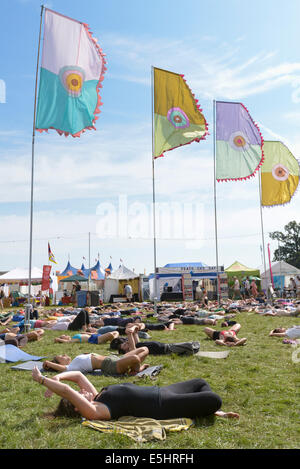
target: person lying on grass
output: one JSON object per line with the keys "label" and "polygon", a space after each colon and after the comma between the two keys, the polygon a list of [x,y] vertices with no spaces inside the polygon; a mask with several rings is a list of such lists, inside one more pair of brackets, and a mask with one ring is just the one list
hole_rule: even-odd
{"label": "person lying on grass", "polygon": [[[51,397],[54,393],[62,398],[53,416],[78,417],[94,420],[114,420],[123,416],[146,417],[155,419],[188,418],[205,417],[214,415],[225,418],[239,418],[239,413],[221,411],[222,401],[219,395],[213,392],[207,382],[202,379],[194,379],[165,386],[141,386],[129,383],[110,385],[102,389],[99,393],[91,382],[82,373],[74,371],[62,373],[51,378],[42,375],[36,366],[32,372],[33,380],[46,387],[45,397]],[[69,381],[79,386],[79,392],[70,386],[61,381]]]}
{"label": "person lying on grass", "polygon": [[128,324],[139,324],[141,329],[145,331],[150,330],[166,330],[164,331],[174,330],[174,325],[175,325],[173,320],[164,323],[160,323],[142,322],[141,319],[143,318],[136,316],[128,318],[112,317],[104,317],[97,320],[94,325],[99,327],[112,325],[116,326],[127,327]]}
{"label": "person lying on grass", "polygon": [[300,326],[298,325],[299,326],[294,326],[290,328],[286,329],[287,328],[277,328],[273,330],[269,333],[269,336],[278,337],[286,337],[290,339],[296,339],[300,338]]}
{"label": "person lying on grass", "polygon": [[0,326],[4,327],[5,326],[6,326],[11,322],[13,317],[12,313],[10,313],[2,315],[1,319],[0,320]]}
{"label": "person lying on grass", "polygon": [[[162,322],[167,321],[172,322],[177,325],[183,324],[196,325],[215,325],[216,323],[216,319],[205,317],[200,317],[195,313],[188,312],[188,314],[184,315],[177,315],[176,313],[170,314],[163,314],[159,315],[158,320]],[[203,316],[212,315],[210,314],[212,313],[208,312],[203,314]]]}
{"label": "person lying on grass", "polygon": [[147,347],[150,355],[163,355],[175,353],[176,354],[187,354],[198,353],[200,346],[200,342],[190,342],[169,344],[156,341],[144,342],[140,342],[138,333],[140,328],[136,325],[132,325],[126,328],[126,332],[127,338],[117,338],[111,341],[110,346],[110,350],[118,350],[119,354],[124,354],[130,351],[133,351],[142,347]]}
{"label": "person lying on grass", "polygon": [[300,315],[300,307],[295,308],[285,309],[278,307],[273,307],[269,306],[269,307],[265,309],[255,308],[255,313],[259,314],[263,316],[273,316],[286,317],[284,316],[291,317],[296,317]]}
{"label": "person lying on grass", "polygon": [[65,354],[56,356],[50,361],[47,360],[43,362],[43,368],[62,372],[67,371],[80,371],[84,373],[92,372],[95,370],[102,370],[104,374],[113,376],[114,375],[121,375],[126,373],[131,374],[135,374],[145,369],[150,365],[142,364],[149,353],[148,349],[145,347],[127,353],[121,358],[115,355],[105,356],[93,353],[87,354],[81,354],[77,356],[72,360],[69,356]]}
{"label": "person lying on grass", "polygon": [[0,341],[2,340],[3,341],[5,345],[13,345],[20,348],[26,345],[28,342],[37,341],[41,339],[43,335],[44,331],[42,330],[37,330],[35,331],[30,332],[23,334],[16,334],[9,331],[10,332],[5,332],[0,334]]}
{"label": "person lying on grass", "polygon": [[213,340],[214,340],[217,345],[230,346],[240,346],[245,344],[247,340],[247,338],[238,339],[237,334],[242,326],[240,324],[236,323],[228,330],[216,331],[214,329],[208,328],[204,328],[204,332],[207,336]]}
{"label": "person lying on grass", "polygon": [[54,343],[83,343],[98,344],[102,344],[107,342],[111,342],[114,338],[115,339],[119,337],[119,331],[113,331],[106,333],[102,334],[98,333],[94,334],[88,332],[76,334],[74,336],[62,335],[54,339]]}

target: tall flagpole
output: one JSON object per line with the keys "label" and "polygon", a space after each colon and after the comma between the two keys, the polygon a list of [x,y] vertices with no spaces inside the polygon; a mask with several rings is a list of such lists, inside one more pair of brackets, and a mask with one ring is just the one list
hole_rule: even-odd
{"label": "tall flagpole", "polygon": [[284,285],[284,283],[282,288],[282,279],[281,262],[281,257],[280,244],[278,240],[279,259],[280,267],[280,297],[282,297],[283,293]]}
{"label": "tall flagpole", "polygon": [[157,300],[158,296],[157,279],[157,268],[156,245],[156,208],[155,185],[155,177],[154,154],[154,68],[152,65],[151,70],[151,90],[152,96],[151,94],[152,118],[152,178],[153,210],[153,237],[154,259],[154,312],[157,313]]}
{"label": "tall flagpole", "polygon": [[89,239],[88,243],[89,261],[89,268],[88,283],[88,293],[90,290],[90,267],[91,269],[90,262],[90,237],[91,239],[90,235],[90,231],[88,234],[88,241]]}
{"label": "tall flagpole", "polygon": [[[267,271],[266,268],[265,247],[264,238],[264,227],[263,223],[262,206],[262,199],[261,180],[261,170],[259,170],[258,178],[259,180],[259,189],[260,205],[260,209],[261,229],[262,242],[263,256],[264,268],[265,276]],[[268,284],[266,290],[267,298],[269,298],[269,291]]]}
{"label": "tall flagpole", "polygon": [[41,6],[40,21],[38,48],[37,58],[36,75],[35,84],[34,107],[33,126],[32,141],[32,148],[31,171],[31,193],[30,216],[30,229],[29,252],[29,267],[28,290],[28,304],[26,308],[24,329],[26,333],[29,329],[29,324],[31,307],[31,281],[32,259],[32,244],[33,222],[33,198],[34,176],[34,170],[35,136],[36,108],[37,100],[38,70],[39,72],[40,47],[41,42],[42,22],[44,5]]}
{"label": "tall flagpole", "polygon": [[219,268],[218,247],[218,236],[217,217],[217,213],[216,192],[216,102],[214,99],[213,104],[213,120],[214,132],[213,142],[214,164],[214,207],[215,229],[215,245],[216,257],[217,279],[217,286],[216,284],[217,292],[217,298],[218,304],[220,303],[219,282]]}

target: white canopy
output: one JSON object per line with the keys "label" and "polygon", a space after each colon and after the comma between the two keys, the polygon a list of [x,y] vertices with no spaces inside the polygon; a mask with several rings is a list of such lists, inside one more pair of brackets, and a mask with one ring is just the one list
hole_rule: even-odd
{"label": "white canopy", "polygon": [[[12,283],[27,282],[29,278],[29,269],[17,268],[16,268],[0,276],[0,283]],[[42,270],[34,266],[31,270],[31,281],[34,282],[41,282],[43,273]]]}
{"label": "white canopy", "polygon": [[[273,276],[276,276],[285,277],[284,285],[287,286],[289,281],[289,278],[295,276],[300,275],[300,269],[297,268],[291,265],[284,261],[279,261],[275,263],[271,264]],[[264,289],[269,285],[270,281],[270,269],[266,270],[268,271],[262,273],[261,276],[262,281],[262,285]]]}
{"label": "white canopy", "polygon": [[112,279],[121,280],[127,280],[137,278],[140,276],[138,275],[129,269],[124,266],[125,265],[120,265],[118,269],[117,270],[112,272],[112,273],[108,278]]}
{"label": "white canopy", "polygon": [[[279,261],[277,262],[272,264],[272,269],[273,275],[292,275],[290,276],[296,275],[300,275],[300,269],[297,268],[291,265],[284,261]],[[265,276],[269,274],[270,270],[268,269],[267,271],[262,273],[263,274],[260,275]]]}

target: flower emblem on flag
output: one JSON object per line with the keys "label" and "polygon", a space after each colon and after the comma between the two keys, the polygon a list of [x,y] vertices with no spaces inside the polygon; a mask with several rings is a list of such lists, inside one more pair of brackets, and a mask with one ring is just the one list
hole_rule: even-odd
{"label": "flower emblem on flag", "polygon": [[77,66],[66,66],[61,69],[59,73],[60,78],[63,85],[68,94],[74,97],[79,97],[81,94],[82,88],[85,78],[85,74],[83,69]]}
{"label": "flower emblem on flag", "polygon": [[243,151],[249,147],[249,142],[248,144],[246,135],[243,132],[239,131],[232,133],[229,139],[229,143],[233,149],[239,151]]}
{"label": "flower emblem on flag", "polygon": [[167,114],[167,118],[172,125],[176,128],[181,129],[189,127],[190,123],[188,117],[184,111],[179,107],[174,107],[170,109],[169,110]]}
{"label": "flower emblem on flag", "polygon": [[272,174],[275,179],[279,181],[284,181],[288,179],[289,175],[289,171],[284,165],[280,164],[276,164],[272,169]]}

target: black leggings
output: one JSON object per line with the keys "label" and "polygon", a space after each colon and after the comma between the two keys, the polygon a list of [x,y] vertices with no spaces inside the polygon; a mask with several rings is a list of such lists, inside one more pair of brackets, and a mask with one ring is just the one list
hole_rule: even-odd
{"label": "black leggings", "polygon": [[188,417],[192,418],[197,417],[204,417],[213,414],[222,407],[222,399],[215,393],[211,389],[209,385],[205,380],[198,378],[170,385],[162,387],[160,388],[161,404],[161,418],[164,419],[179,417]]}
{"label": "black leggings", "polygon": [[165,323],[144,323],[145,325],[145,330],[164,330],[169,327],[169,326],[172,322],[173,321],[169,321]]}
{"label": "black leggings", "polygon": [[187,381],[181,382],[166,386],[161,387],[153,386],[141,386],[130,383],[111,385],[103,389],[101,393],[96,396],[94,400],[102,403],[106,405],[110,411],[112,420],[120,417],[129,415],[137,417],[147,417],[157,419],[204,417],[213,414],[221,407],[222,403],[221,398],[215,393],[211,389],[207,382],[202,379],[193,379]]}
{"label": "black leggings", "polygon": [[89,313],[87,311],[83,310],[81,310],[72,322],[69,324],[68,329],[74,331],[81,330],[83,326],[88,326],[90,323],[89,317]]}

